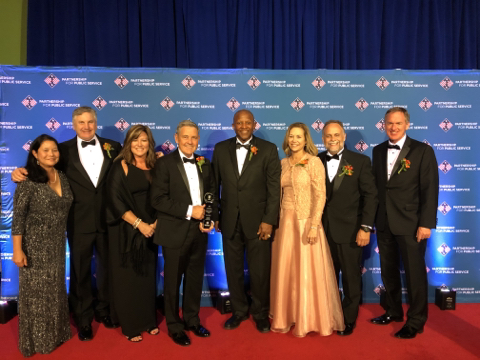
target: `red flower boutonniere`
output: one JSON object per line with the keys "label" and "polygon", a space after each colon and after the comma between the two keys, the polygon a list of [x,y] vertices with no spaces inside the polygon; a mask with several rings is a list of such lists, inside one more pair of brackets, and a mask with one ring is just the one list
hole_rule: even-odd
{"label": "red flower boutonniere", "polygon": [[257,155],[258,149],[256,146],[251,145],[250,149],[249,160],[249,161],[251,160],[253,155]]}
{"label": "red flower boutonniere", "polygon": [[202,168],[201,166],[205,164],[205,158],[202,156],[200,156],[196,158],[196,161],[201,173],[203,173]]}
{"label": "red flower boutonniere", "polygon": [[107,153],[109,157],[110,159],[111,157],[110,151],[114,151],[113,147],[109,143],[105,143],[103,144],[103,148],[106,152],[107,150]]}
{"label": "red flower boutonniere", "polygon": [[303,159],[296,164],[294,165],[297,166],[301,166],[303,167],[308,164],[308,159]]}
{"label": "red flower boutonniere", "polygon": [[402,171],[407,171],[408,168],[409,170],[411,163],[411,162],[405,158],[404,157],[401,161],[401,164],[402,166],[398,172],[399,175]]}
{"label": "red flower boutonniere", "polygon": [[342,171],[342,173],[338,176],[340,177],[344,175],[351,176],[353,175],[353,166],[349,165],[345,165],[347,166],[343,166]]}

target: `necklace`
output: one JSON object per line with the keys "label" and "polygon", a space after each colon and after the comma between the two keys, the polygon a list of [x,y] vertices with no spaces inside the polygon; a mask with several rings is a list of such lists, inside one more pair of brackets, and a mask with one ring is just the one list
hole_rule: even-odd
{"label": "necklace", "polygon": [[55,184],[57,180],[57,171],[55,171],[55,174],[54,181],[52,182],[49,181],[49,184]]}

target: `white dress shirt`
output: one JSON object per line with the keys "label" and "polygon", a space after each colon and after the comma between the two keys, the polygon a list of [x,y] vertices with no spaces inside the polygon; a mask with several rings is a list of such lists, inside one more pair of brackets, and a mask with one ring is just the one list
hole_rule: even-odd
{"label": "white dress shirt", "polygon": [[401,150],[403,147],[406,140],[406,133],[398,142],[394,144],[389,141],[389,145],[397,145],[401,148],[399,150],[397,149],[388,149],[387,154],[387,176],[388,180],[390,179],[393,169]]}
{"label": "white dress shirt", "polygon": [[104,159],[103,152],[101,148],[101,144],[96,136],[94,136],[95,141],[95,145],[88,145],[83,148],[81,144],[83,140],[77,137],[77,146],[80,160],[90,179],[95,187],[97,187],[99,177],[103,163]]}
{"label": "white dress shirt", "polygon": [[[338,171],[339,164],[343,154],[343,148],[338,155],[340,159],[332,159],[328,161],[327,162],[327,171],[330,183],[331,181],[332,183]],[[328,156],[333,156],[330,152],[326,152]]]}
{"label": "white dress shirt", "polygon": [[[190,191],[190,195],[192,200],[192,205],[189,205],[186,216],[186,220],[190,220],[192,215],[193,210],[193,206],[202,205],[201,197],[200,186],[197,168],[196,160],[194,158],[193,154],[189,157],[185,156],[179,148],[178,150],[187,176]],[[196,163],[186,163],[182,161],[184,157],[188,159],[194,159]]]}
{"label": "white dress shirt", "polygon": [[[238,168],[238,172],[240,176],[249,150],[243,147],[239,147],[241,148],[236,149],[236,153]],[[252,137],[244,143],[243,143],[237,138],[235,143],[239,143],[243,145],[250,145],[250,143],[252,139]]]}

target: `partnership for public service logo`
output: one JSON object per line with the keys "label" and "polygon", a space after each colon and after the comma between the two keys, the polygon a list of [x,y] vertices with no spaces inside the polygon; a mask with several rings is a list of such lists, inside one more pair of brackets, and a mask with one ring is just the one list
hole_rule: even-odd
{"label": "partnership for public service logo", "polygon": [[29,110],[31,110],[37,103],[37,101],[30,95],[28,95],[22,102],[23,105]]}
{"label": "partnership for public service logo", "polygon": [[319,133],[323,130],[324,126],[324,123],[319,119],[318,119],[311,125],[314,130],[318,133]]}
{"label": "partnership for public service logo", "polygon": [[99,110],[101,110],[107,105],[107,101],[100,96],[96,96],[98,97],[91,103]]}
{"label": "partnership for public service logo", "polygon": [[451,249],[446,243],[442,243],[437,249],[437,250],[441,255],[446,256],[451,250]]}
{"label": "partnership for public service logo", "polygon": [[326,84],[326,83],[319,75],[312,83],[312,84],[316,90],[321,90]]}
{"label": "partnership for public service logo", "polygon": [[175,145],[169,140],[166,140],[161,146],[162,151],[166,154],[168,154],[175,149]]}
{"label": "partnership for public service logo", "polygon": [[190,90],[196,83],[190,75],[187,75],[181,82],[184,87],[188,90]]}
{"label": "partnership for public service logo", "polygon": [[233,97],[226,103],[226,104],[229,109],[233,112],[239,108],[240,106],[240,102]]}
{"label": "partnership for public service logo", "polygon": [[51,72],[44,80],[44,81],[50,88],[54,88],[60,81],[60,80],[57,76],[52,73]]}
{"label": "partnership for public service logo", "polygon": [[385,120],[382,118],[380,121],[375,124],[375,126],[379,131],[384,132],[385,130]]}
{"label": "partnership for public service logo", "polygon": [[368,102],[365,99],[361,98],[355,103],[355,106],[362,112],[369,106]]}
{"label": "partnership for public service logo", "polygon": [[390,84],[386,78],[382,76],[381,78],[377,80],[376,84],[382,91],[386,89],[389,84]]}
{"label": "partnership for public service logo", "polygon": [[130,125],[127,121],[122,118],[115,123],[115,126],[119,131],[124,132]]}
{"label": "partnership for public service logo", "polygon": [[293,106],[291,107],[298,112],[305,106],[304,102],[298,97],[289,105]]}
{"label": "partnership for public service logo", "polygon": [[256,90],[261,84],[261,82],[256,76],[252,76],[247,82],[247,83],[250,87],[252,90]]}
{"label": "partnership for public service logo", "polygon": [[45,125],[52,133],[56,131],[61,125],[56,119],[52,117]]}
{"label": "partnership for public service logo", "polygon": [[175,104],[174,100],[173,102],[168,96],[162,100],[160,104],[166,111],[169,111]]}
{"label": "partnership for public service logo", "polygon": [[450,205],[444,201],[445,202],[441,202],[443,203],[439,205],[437,209],[444,215],[448,215],[446,214],[452,209]]}
{"label": "partnership for public service logo", "polygon": [[367,144],[364,140],[360,140],[355,146],[355,149],[360,152],[362,153],[367,150],[369,146]]}
{"label": "partnership for public service logo", "polygon": [[447,174],[452,168],[451,164],[446,160],[442,161],[438,167],[444,174]]}
{"label": "partnership for public service logo", "polygon": [[439,125],[439,126],[445,133],[449,131],[453,126],[453,125],[446,117]]}
{"label": "partnership for public service logo", "polygon": [[445,90],[448,91],[454,84],[454,82],[450,79],[447,77],[445,77],[440,83],[441,87]]}
{"label": "partnership for public service logo", "polygon": [[125,88],[129,82],[126,77],[122,74],[121,73],[114,81],[114,83],[121,89]]}
{"label": "partnership for public service logo", "polygon": [[429,110],[433,104],[425,97],[419,104],[420,108],[425,111],[425,112]]}

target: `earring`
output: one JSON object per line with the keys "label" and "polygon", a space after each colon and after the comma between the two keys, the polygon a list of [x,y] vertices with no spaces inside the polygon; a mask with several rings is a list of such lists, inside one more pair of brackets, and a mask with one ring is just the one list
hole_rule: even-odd
{"label": "earring", "polygon": [[37,162],[37,165],[39,165],[39,163],[38,158],[36,162]]}

